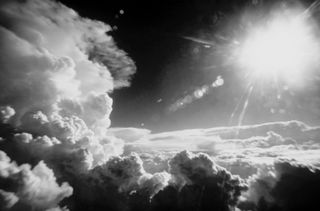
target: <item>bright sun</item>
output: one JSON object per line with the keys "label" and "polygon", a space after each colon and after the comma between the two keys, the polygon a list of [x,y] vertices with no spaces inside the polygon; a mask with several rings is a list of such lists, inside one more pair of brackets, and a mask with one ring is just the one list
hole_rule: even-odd
{"label": "bright sun", "polygon": [[250,74],[255,80],[262,79],[292,80],[296,81],[317,62],[318,48],[314,38],[311,25],[307,23],[306,19],[301,14],[300,16],[286,17],[280,16],[272,20],[262,27],[256,27],[249,35],[241,47],[240,54],[240,63]]}

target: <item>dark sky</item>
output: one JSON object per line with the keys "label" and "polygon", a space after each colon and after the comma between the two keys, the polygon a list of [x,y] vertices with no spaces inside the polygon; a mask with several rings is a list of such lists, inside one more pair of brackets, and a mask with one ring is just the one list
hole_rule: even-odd
{"label": "dark sky", "polygon": [[[195,0],[127,1],[122,0],[112,1],[91,0],[91,1],[62,0],[61,2],[74,9],[82,16],[100,20],[114,27],[114,31],[110,33],[114,38],[120,48],[126,51],[135,62],[137,67],[137,73],[133,76],[131,87],[115,90],[112,96],[114,103],[111,119],[113,127],[143,127],[157,131],[176,130],[176,129],[209,127],[236,124],[237,120],[230,123],[230,117],[241,97],[245,92],[246,83],[243,82],[242,74],[229,67],[217,68],[212,68],[213,65],[221,65],[222,61],[229,57],[228,52],[215,51],[212,47],[207,49],[205,45],[183,38],[192,37],[216,42],[217,46],[227,46],[227,41],[215,38],[215,34],[230,39],[242,33],[238,15],[242,12],[249,9],[261,12],[261,7],[265,8],[271,4],[261,2],[255,5],[251,1],[245,0],[240,1],[210,0],[199,1]],[[311,114],[307,115],[300,108],[299,112],[291,106],[307,100],[304,93],[297,103],[289,93],[284,93],[286,100],[274,102],[274,90],[252,93],[260,96],[253,99],[249,105],[244,122],[249,124],[270,121],[294,119],[299,119],[311,123],[319,122],[318,115]],[[206,96],[175,112],[169,112],[168,108],[178,99],[192,93],[196,88],[213,82],[219,74],[225,79],[225,84],[221,87],[215,88]],[[276,108],[276,113],[271,113],[271,108]],[[313,113],[319,114],[318,108],[311,108],[317,110]],[[303,109],[310,111],[309,107]]]}

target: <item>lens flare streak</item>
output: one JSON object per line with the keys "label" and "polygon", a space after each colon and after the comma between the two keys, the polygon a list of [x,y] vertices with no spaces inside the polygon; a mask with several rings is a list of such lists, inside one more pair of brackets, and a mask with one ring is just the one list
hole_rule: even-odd
{"label": "lens flare streak", "polygon": [[204,85],[199,88],[198,88],[191,93],[179,99],[172,104],[169,108],[169,112],[174,112],[180,109],[185,107],[195,101],[200,99],[209,94],[212,89],[218,87],[222,86],[224,83],[224,81],[222,77],[220,76],[218,76],[214,82],[209,85]]}

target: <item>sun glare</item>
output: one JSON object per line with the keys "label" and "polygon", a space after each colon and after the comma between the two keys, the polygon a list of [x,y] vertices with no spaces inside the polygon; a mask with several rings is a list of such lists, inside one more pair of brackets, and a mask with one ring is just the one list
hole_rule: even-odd
{"label": "sun glare", "polygon": [[296,81],[317,62],[316,57],[318,54],[318,48],[313,35],[311,26],[307,23],[306,19],[301,16],[286,17],[280,16],[272,20],[262,27],[255,28],[249,35],[241,47],[240,56],[240,60],[241,66],[243,66],[255,80],[261,79],[292,80]]}

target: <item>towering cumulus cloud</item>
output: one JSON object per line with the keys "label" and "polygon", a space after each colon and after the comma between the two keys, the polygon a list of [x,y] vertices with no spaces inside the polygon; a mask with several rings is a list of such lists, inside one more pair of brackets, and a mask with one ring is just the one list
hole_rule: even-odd
{"label": "towering cumulus cloud", "polygon": [[[1,176],[5,182],[0,183],[1,195],[1,207],[17,209],[17,200],[33,210],[55,209],[63,198],[68,197],[72,194],[72,188],[65,184],[60,187],[56,184],[54,173],[40,160],[45,160],[59,178],[70,178],[66,172],[74,174],[86,172],[96,166],[104,163],[111,157],[122,153],[123,143],[120,139],[106,135],[106,130],[110,124],[109,116],[112,109],[112,100],[108,94],[114,89],[129,85],[131,76],[135,71],[135,64],[122,50],[118,49],[112,37],[108,35],[110,27],[104,23],[80,17],[75,11],[55,1],[45,0],[5,0],[0,2],[0,44],[1,48],[0,63],[0,97],[1,147],[6,153],[1,152],[1,164],[0,168]],[[33,168],[27,164],[20,167],[10,162],[6,154],[21,164],[27,162],[34,166]]]}
{"label": "towering cumulus cloud", "polygon": [[21,119],[27,115],[39,110],[48,116],[49,121],[53,120],[52,114],[68,117],[75,115],[82,119],[91,127],[108,126],[112,102],[107,93],[116,87],[127,86],[131,75],[136,71],[133,61],[121,50],[117,48],[112,38],[107,33],[111,27],[100,22],[79,17],[77,13],[61,4],[51,1],[30,0],[26,1],[2,1],[0,15],[1,19],[0,36],[0,41],[2,52],[0,59],[1,71],[1,87],[0,104],[9,105],[16,111],[16,115],[12,122],[17,125],[23,126]]}
{"label": "towering cumulus cloud", "polygon": [[92,157],[94,165],[107,159],[106,155],[120,154],[121,150],[121,141],[109,138],[104,134],[110,123],[109,116],[112,109],[112,100],[107,93],[115,88],[129,85],[130,76],[135,72],[135,66],[132,60],[121,50],[117,48],[112,38],[107,34],[111,27],[101,22],[82,18],[74,11],[57,2],[40,0],[14,1],[2,1],[0,7],[0,44],[2,51],[0,58],[0,68],[1,72],[0,87],[1,91],[0,98],[1,113],[0,118],[2,122],[12,125],[25,132],[59,139],[56,143],[68,145],[70,149],[75,142],[83,147],[76,146],[84,150]]}

